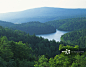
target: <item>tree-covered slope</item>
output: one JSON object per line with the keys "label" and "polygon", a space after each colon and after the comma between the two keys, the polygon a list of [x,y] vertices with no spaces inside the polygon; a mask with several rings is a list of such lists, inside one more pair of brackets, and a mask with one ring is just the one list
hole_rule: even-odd
{"label": "tree-covered slope", "polygon": [[86,29],[86,17],[84,18],[76,18],[67,20],[65,24],[62,25],[58,28],[61,30],[71,31],[80,30]]}
{"label": "tree-covered slope", "polygon": [[19,24],[14,24],[10,22],[2,21],[0,21],[0,24],[1,26],[11,28],[13,30],[20,30],[30,34],[30,35],[37,34],[35,35],[39,34],[43,34],[54,33],[56,30],[53,26],[45,24],[46,23],[41,23],[37,21],[32,22],[34,21],[25,23]]}
{"label": "tree-covered slope", "polygon": [[56,30],[53,26],[45,24],[46,23],[41,23],[37,21],[38,22],[31,22],[19,24],[14,24],[16,25],[12,26],[12,28],[16,28],[15,29],[23,31],[32,35],[33,34],[46,34],[55,32]]}
{"label": "tree-covered slope", "polygon": [[86,29],[83,30],[73,31],[65,34],[61,36],[61,40],[68,43],[78,45],[81,47],[86,47]]}
{"label": "tree-covered slope", "polygon": [[51,57],[55,56],[55,55],[60,53],[58,49],[59,45],[64,43],[62,42],[57,42],[54,40],[50,41],[47,39],[45,39],[41,37],[36,37],[35,35],[31,35],[27,34],[26,33],[19,30],[14,30],[14,31],[10,29],[6,28],[3,28],[4,27],[0,26],[0,36],[6,36],[10,42],[12,40],[16,42],[22,41],[24,43],[28,42],[26,43],[31,44],[27,46],[29,46],[33,49],[33,53],[37,55],[36,56],[42,55],[43,54],[47,54],[49,58],[50,57],[53,56]]}
{"label": "tree-covered slope", "polygon": [[[74,55],[68,54],[68,55],[62,52],[62,53],[58,55],[56,54],[53,59],[52,55],[50,58],[49,58],[47,54],[37,56],[37,53],[33,53],[34,48],[33,51],[29,45],[31,44],[23,43],[22,42],[22,41],[17,42],[11,41],[7,41],[9,40],[5,37],[7,36],[2,36],[4,37],[0,37],[0,66],[3,67],[47,67],[45,66],[50,67],[59,67],[57,66],[62,67],[75,67],[75,66],[79,67],[77,66],[81,67],[85,67],[86,65],[86,52],[85,52],[80,55],[80,53],[75,53]],[[62,44],[60,44],[58,48],[59,48],[59,50],[63,49],[64,47],[65,49],[68,48],[68,49],[73,48],[78,49],[78,46],[72,47],[74,46],[65,46]],[[53,55],[53,52],[52,53]]]}
{"label": "tree-covered slope", "polygon": [[46,24],[51,25],[57,29],[65,31],[70,31],[81,30],[86,29],[86,17],[82,17],[80,18],[74,18],[61,20],[57,20],[46,22]]}
{"label": "tree-covered slope", "polygon": [[10,27],[14,25],[14,23],[3,21],[0,20],[0,26],[6,27]]}
{"label": "tree-covered slope", "polygon": [[[38,67],[43,67],[41,66],[46,67],[85,67],[86,65],[86,52],[82,53],[82,55],[78,55],[80,54],[76,52],[78,51],[74,52],[72,52],[72,54],[75,53],[74,55],[69,54],[65,54],[64,52],[59,55],[57,55],[53,58],[46,59],[48,58],[44,55],[41,55],[38,60],[39,61],[35,61],[35,65],[33,66]],[[66,50],[66,48],[70,49],[71,48],[78,49],[78,46],[72,47],[74,46],[67,46],[69,45],[65,46],[60,45],[59,48],[65,48]],[[71,54],[71,49],[70,52]]]}
{"label": "tree-covered slope", "polygon": [[59,42],[53,41],[55,40],[49,41],[47,40],[49,39],[45,39],[41,37],[36,37],[35,35],[31,35],[27,34],[24,32],[17,30],[13,31],[13,30],[6,28],[2,28],[4,27],[0,26],[0,66],[3,67],[70,67],[68,66],[73,67],[77,66],[85,67],[86,65],[86,52],[84,52],[80,57],[79,52],[77,55],[77,53],[73,55],[66,55],[63,53],[60,54],[60,50],[64,48],[66,49],[67,47],[67,49],[72,48],[76,48],[77,50],[79,46],[77,45],[78,46],[73,45],[76,47],[70,46],[68,46],[72,44],[68,44],[61,41]]}

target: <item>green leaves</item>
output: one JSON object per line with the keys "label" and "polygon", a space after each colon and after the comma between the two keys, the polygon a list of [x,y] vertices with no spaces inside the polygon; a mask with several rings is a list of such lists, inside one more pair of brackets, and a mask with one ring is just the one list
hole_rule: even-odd
{"label": "green leaves", "polygon": [[85,55],[79,56],[81,55],[77,55],[75,56],[76,60],[75,63],[76,63],[81,67],[85,67],[86,65],[86,59]]}
{"label": "green leaves", "polygon": [[10,59],[7,63],[7,66],[10,67],[17,67],[17,65],[14,59]]}
{"label": "green leaves", "polygon": [[27,60],[28,59],[24,59],[20,61],[19,62],[19,67],[31,67],[35,64],[34,63]]}
{"label": "green leaves", "polygon": [[38,67],[42,67],[49,66],[49,63],[47,61],[49,60],[43,55],[41,56],[40,56],[38,61],[35,61],[35,65],[33,66]]}
{"label": "green leaves", "polygon": [[59,46],[59,50],[61,50],[63,48],[63,44],[60,44]]}
{"label": "green leaves", "polygon": [[4,59],[0,57],[0,67],[6,67],[7,63]]}
{"label": "green leaves", "polygon": [[4,37],[0,38],[0,56],[6,61],[7,61],[13,57],[13,53],[9,47],[7,37],[6,36],[2,36]]}
{"label": "green leaves", "polygon": [[51,67],[55,67],[55,63],[53,58],[50,58],[49,61],[49,66]]}
{"label": "green leaves", "polygon": [[2,36],[4,37],[1,37],[0,42],[0,44],[6,43],[8,40],[6,36]]}

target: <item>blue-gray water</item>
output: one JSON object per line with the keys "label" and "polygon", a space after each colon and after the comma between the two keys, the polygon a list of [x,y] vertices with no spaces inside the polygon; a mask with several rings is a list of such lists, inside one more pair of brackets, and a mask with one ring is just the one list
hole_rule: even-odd
{"label": "blue-gray water", "polygon": [[56,41],[60,41],[60,39],[61,35],[62,35],[68,32],[69,31],[61,31],[56,29],[56,32],[55,33],[47,34],[35,35],[37,36],[41,37],[40,36],[44,38],[49,40],[53,40],[54,39]]}

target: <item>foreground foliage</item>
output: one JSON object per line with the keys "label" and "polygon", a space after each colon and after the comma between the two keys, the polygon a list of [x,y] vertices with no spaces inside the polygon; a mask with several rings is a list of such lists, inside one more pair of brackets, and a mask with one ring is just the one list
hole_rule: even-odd
{"label": "foreground foliage", "polygon": [[[37,67],[58,67],[56,66],[63,67],[76,67],[74,66],[85,67],[86,65],[86,52],[82,55],[80,56],[79,54],[71,55],[66,55],[63,53],[57,55],[53,57],[48,58],[48,57],[47,55],[43,55],[35,56],[35,54],[33,54],[33,52],[32,48],[27,45],[25,44],[27,43],[22,43],[22,41],[17,42],[11,41],[7,41],[9,40],[5,37],[7,36],[4,36],[0,38],[0,66],[5,67],[34,67],[32,66]],[[62,44],[59,45],[59,50],[61,50],[63,48],[78,48],[78,46],[73,47],[71,46],[63,46],[61,47]]]}
{"label": "foreground foliage", "polygon": [[[48,39],[45,39],[41,37],[36,37],[35,35],[31,35],[27,34],[24,32],[17,30],[14,31],[10,29],[6,28],[4,28],[0,26],[0,36],[1,34],[0,41],[0,67],[85,67],[86,65],[86,53],[85,53],[82,55],[78,54],[70,55],[65,55],[64,53],[60,53],[60,50],[63,48],[74,48],[74,44],[73,46],[69,46],[73,44],[71,44],[65,43],[61,41],[59,42],[54,41],[56,40],[48,41]],[[75,48],[77,48],[80,46],[75,46]]]}

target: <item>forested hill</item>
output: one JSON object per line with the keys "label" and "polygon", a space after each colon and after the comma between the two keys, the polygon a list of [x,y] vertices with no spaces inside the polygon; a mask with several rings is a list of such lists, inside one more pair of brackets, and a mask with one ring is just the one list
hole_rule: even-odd
{"label": "forested hill", "polygon": [[80,18],[74,18],[61,20],[57,20],[46,22],[46,24],[50,25],[57,29],[65,31],[70,31],[81,30],[86,29],[86,17],[82,17]]}
{"label": "forested hill", "polygon": [[10,27],[14,25],[14,23],[9,22],[0,20],[0,26],[6,27]]}
{"label": "forested hill", "polygon": [[[14,30],[14,31],[8,28],[3,28],[1,25],[0,28],[0,36],[3,37],[1,36],[6,36],[9,41],[12,41],[10,40],[17,42],[22,41],[24,43],[28,43],[29,45],[27,46],[29,46],[33,49],[33,53],[36,53],[36,56],[44,54],[48,54],[48,57],[52,57],[55,56],[55,55],[60,53],[59,50],[59,45],[64,43],[62,42],[56,42],[55,40],[49,41],[47,40],[49,39],[45,39],[41,37],[36,37],[38,36],[32,35],[26,34],[26,33],[19,30]],[[4,39],[6,40],[4,37],[2,41],[5,42]],[[52,53],[53,53],[53,54],[52,55]]]}
{"label": "forested hill", "polygon": [[66,49],[67,47],[67,49],[74,48],[78,49],[79,46],[77,45],[74,46],[76,47],[72,46],[68,46],[72,44],[68,44],[61,41],[62,42],[57,42],[53,40],[52,41],[48,41],[48,39],[45,39],[41,37],[36,37],[35,35],[31,35],[27,34],[24,32],[17,30],[13,31],[13,30],[6,28],[2,28],[4,27],[0,26],[0,67],[73,67],[77,66],[78,67],[78,66],[82,67],[86,67],[86,52],[82,53],[84,54],[76,53],[73,55],[69,54],[71,55],[66,55],[65,53],[61,53],[60,55],[60,50],[64,48]]}
{"label": "forested hill", "polygon": [[14,23],[4,21],[0,21],[0,25],[4,27],[6,27],[16,30],[20,30],[30,34],[30,35],[37,34],[35,35],[41,34],[45,34],[52,33],[56,32],[56,30],[53,26],[45,24],[46,23],[41,23],[37,21],[32,22],[34,21],[25,23],[19,24],[12,24]]}
{"label": "forested hill", "polygon": [[78,45],[81,47],[86,47],[86,29],[82,30],[76,31],[74,31],[67,33],[61,36],[61,40],[68,43]]}
{"label": "forested hill", "polygon": [[35,35],[40,34],[45,34],[52,33],[56,32],[56,30],[53,26],[45,24],[46,23],[41,23],[37,21],[38,22],[29,22],[20,24],[16,24],[13,26],[11,27],[22,31],[23,31],[32,35],[33,34],[37,34]]}

